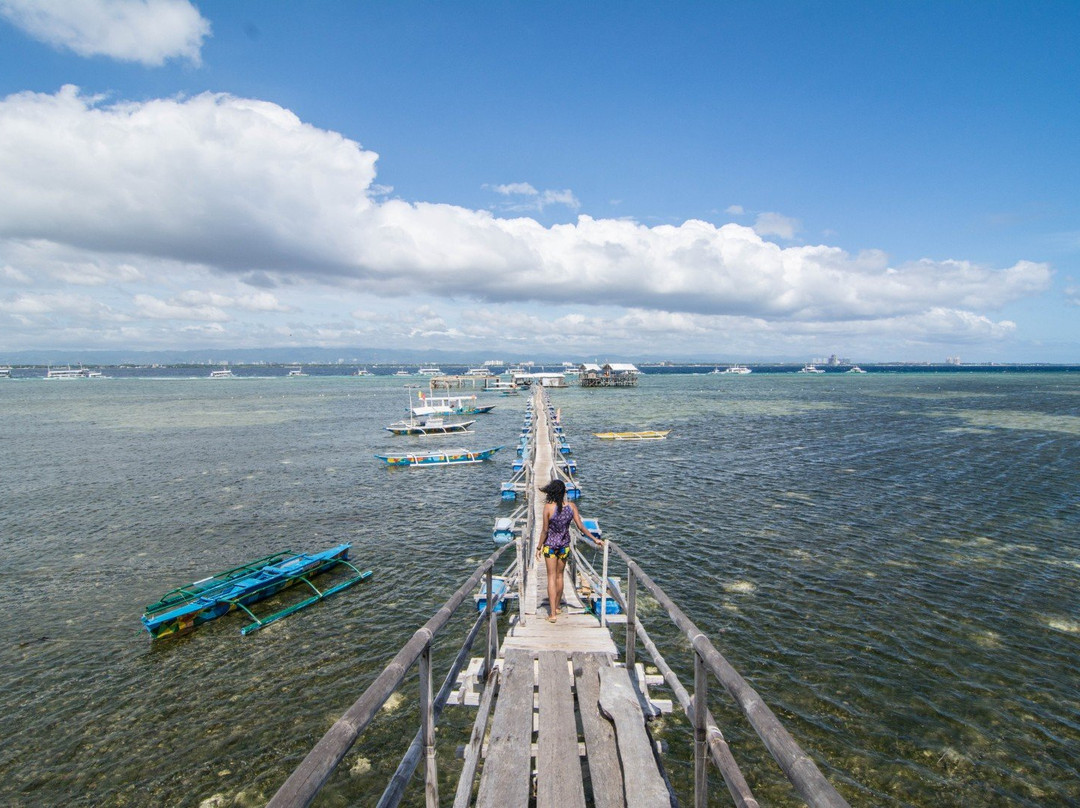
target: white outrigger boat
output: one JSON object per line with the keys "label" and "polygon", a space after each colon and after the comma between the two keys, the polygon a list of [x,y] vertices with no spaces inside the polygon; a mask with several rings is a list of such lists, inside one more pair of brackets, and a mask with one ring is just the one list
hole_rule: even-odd
{"label": "white outrigger boat", "polygon": [[470,415],[490,412],[496,405],[477,405],[477,395],[463,396],[437,397],[426,397],[420,392],[420,398],[423,403],[419,406],[409,408],[412,416],[421,417],[455,415]]}
{"label": "white outrigger boat", "polygon": [[421,420],[413,418],[394,423],[384,428],[396,435],[424,436],[457,434],[466,433],[476,420],[456,422],[447,422],[440,418],[429,417]]}

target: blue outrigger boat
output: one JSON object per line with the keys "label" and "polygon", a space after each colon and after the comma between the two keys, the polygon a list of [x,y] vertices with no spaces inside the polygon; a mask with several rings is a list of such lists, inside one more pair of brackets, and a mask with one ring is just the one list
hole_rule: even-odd
{"label": "blue outrigger boat", "polygon": [[[241,609],[256,621],[240,630],[245,635],[283,618],[371,576],[371,570],[362,572],[346,560],[351,544],[343,544],[319,553],[311,554],[288,551],[279,552],[170,591],[157,602],[147,606],[141,621],[154,638],[177,634],[186,634],[199,625],[222,616],[235,609]],[[315,594],[299,603],[263,618],[258,617],[247,607],[297,583],[305,583]],[[311,583],[310,578],[341,564],[350,568],[356,576],[325,590],[320,590]]]}

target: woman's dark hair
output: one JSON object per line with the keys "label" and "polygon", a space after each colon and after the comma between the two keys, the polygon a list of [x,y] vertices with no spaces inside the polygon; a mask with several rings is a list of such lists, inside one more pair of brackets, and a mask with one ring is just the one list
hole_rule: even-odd
{"label": "woman's dark hair", "polygon": [[540,489],[546,496],[546,501],[550,503],[555,503],[557,507],[557,511],[561,512],[566,491],[565,483],[561,480],[555,479]]}

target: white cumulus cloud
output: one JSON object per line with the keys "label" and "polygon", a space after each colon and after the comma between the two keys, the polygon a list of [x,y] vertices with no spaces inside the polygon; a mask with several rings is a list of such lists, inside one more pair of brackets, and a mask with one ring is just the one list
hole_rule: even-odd
{"label": "white cumulus cloud", "polygon": [[160,66],[170,58],[182,58],[199,65],[202,42],[210,33],[210,24],[188,0],[0,0],[0,14],[32,37],[54,46],[68,49],[82,56],[104,56],[123,61],[137,62],[149,66]]}
{"label": "white cumulus cloud", "polygon": [[[576,302],[640,313],[626,321],[625,333],[644,333],[643,321],[661,322],[666,331],[700,335],[703,329],[742,323],[822,328],[831,323],[868,331],[921,322],[922,331],[995,335],[1009,328],[986,319],[986,312],[1048,288],[1052,272],[1046,264],[1022,261],[1003,269],[961,260],[925,260],[895,265],[879,250],[854,254],[830,245],[783,246],[766,238],[794,239],[799,223],[778,214],[760,214],[754,227],[696,221],[650,227],[628,219],[600,219],[581,214],[575,222],[547,227],[530,217],[507,218],[454,205],[384,199],[375,180],[378,155],[343,136],[304,123],[288,110],[268,102],[207,93],[190,98],[108,103],[68,85],[54,94],[20,93],[0,100],[0,262],[10,279],[51,273],[54,281],[131,286],[133,314],[147,318],[225,322],[238,311],[269,314],[294,310],[278,302],[275,290],[323,289],[327,295],[358,294],[474,300],[489,304]],[[578,204],[570,191],[540,191],[527,182],[491,187],[497,194],[537,204]],[[408,333],[470,336],[468,330],[438,315],[419,313],[409,322]],[[198,273],[249,287],[250,295],[218,290],[221,300],[168,290],[194,288]],[[352,303],[342,313],[379,310]],[[329,330],[356,328],[358,319]],[[585,320],[578,332],[602,325]]]}
{"label": "white cumulus cloud", "polygon": [[525,182],[514,183],[485,186],[503,196],[510,198],[512,201],[505,205],[505,210],[512,212],[542,212],[545,208],[555,205],[564,206],[572,210],[578,210],[581,206],[580,202],[571,190],[567,189],[557,190],[538,190],[532,184]]}
{"label": "white cumulus cloud", "polygon": [[757,215],[753,228],[755,232],[762,236],[774,235],[785,240],[793,240],[801,225],[798,220],[773,212],[764,212]]}

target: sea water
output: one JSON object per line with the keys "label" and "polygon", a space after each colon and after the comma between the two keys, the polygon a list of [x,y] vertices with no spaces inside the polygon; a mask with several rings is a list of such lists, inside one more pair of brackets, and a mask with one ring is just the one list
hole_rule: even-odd
{"label": "sea water", "polygon": [[[0,381],[0,686],[7,720],[0,750],[0,805],[185,806],[261,805],[401,647],[490,552],[493,520],[513,508],[499,499],[499,482],[508,479],[526,398],[484,397],[498,406],[466,436],[403,439],[382,428],[403,415],[408,391],[392,378],[134,378]],[[581,509],[645,568],[754,687],[852,805],[1076,805],[1080,799],[1080,373],[790,375],[643,375],[637,388],[551,390],[580,470]],[[151,640],[138,621],[144,606],[175,586],[280,549],[316,550],[351,541],[353,561],[374,577],[250,636],[238,633],[250,620],[231,614],[179,639]],[[373,805],[416,728],[416,679],[413,671],[336,773],[316,805]],[[768,804],[799,804],[715,681],[709,703],[759,799]],[[459,468],[388,469],[372,456],[386,449],[507,446],[492,462]],[[688,724],[677,710],[654,723],[654,735],[669,746],[665,764],[684,804],[691,804]],[[451,794],[473,711],[449,706],[439,724],[442,795]],[[686,685],[693,687],[690,649],[653,600],[642,598],[641,617]],[[436,674],[442,676],[472,618],[464,607],[436,643]],[[666,441],[604,443],[593,432],[670,428]],[[724,786],[712,772],[713,803],[725,804]],[[423,804],[416,780],[405,804]]]}

